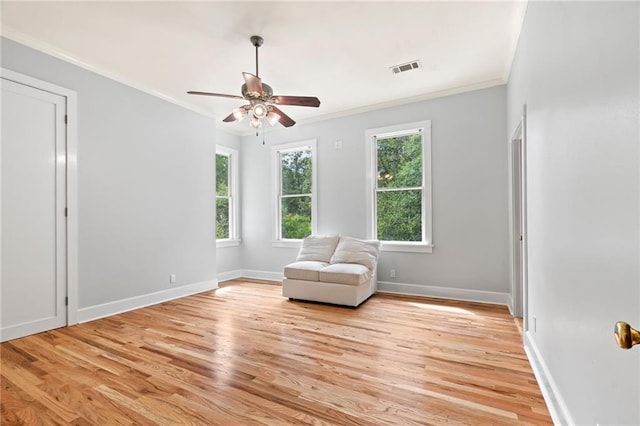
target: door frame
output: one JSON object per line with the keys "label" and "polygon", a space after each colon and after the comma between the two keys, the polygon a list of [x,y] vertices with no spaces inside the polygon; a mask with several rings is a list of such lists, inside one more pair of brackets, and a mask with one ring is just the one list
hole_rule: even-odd
{"label": "door frame", "polygon": [[510,308],[512,315],[523,318],[523,328],[524,332],[528,331],[528,282],[527,217],[526,146],[526,104],[523,109],[523,114],[517,124],[508,142],[509,162],[509,186],[510,260],[511,301]]}
{"label": "door frame", "polygon": [[77,92],[48,82],[44,81],[4,68],[0,68],[0,85],[2,79],[11,81],[55,94],[66,98],[66,114],[67,118],[66,139],[66,190],[67,224],[66,231],[67,253],[67,326],[77,324],[78,320],[78,208],[77,149],[78,142],[77,133]]}

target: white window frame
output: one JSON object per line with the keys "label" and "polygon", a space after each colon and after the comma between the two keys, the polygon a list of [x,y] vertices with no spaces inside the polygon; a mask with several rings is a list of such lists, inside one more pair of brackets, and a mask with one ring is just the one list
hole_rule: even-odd
{"label": "white window frame", "polygon": [[272,247],[299,247],[301,243],[302,239],[282,239],[281,233],[281,154],[290,152],[299,151],[308,147],[311,151],[312,170],[311,215],[311,232],[316,234],[317,226],[317,144],[316,139],[312,139],[303,141],[272,146],[271,150],[272,164]]}
{"label": "white window frame", "polygon": [[[222,146],[216,146],[216,155],[228,156],[229,160],[228,168],[229,170],[228,177],[229,199],[230,212],[229,219],[229,238],[221,239],[216,239],[216,248],[237,246],[240,244],[239,225],[239,180],[238,176],[239,164],[239,154],[237,150]],[[215,196],[217,200],[217,188]]]}
{"label": "white window frame", "polygon": [[377,239],[377,214],[376,210],[377,176],[377,139],[411,134],[420,131],[422,135],[423,172],[422,193],[422,242],[381,241],[381,251],[433,253],[432,202],[432,172],[431,137],[431,120],[421,121],[365,130],[366,142],[366,154],[367,162],[366,166],[367,182],[366,192],[367,200],[367,234],[369,239]]}

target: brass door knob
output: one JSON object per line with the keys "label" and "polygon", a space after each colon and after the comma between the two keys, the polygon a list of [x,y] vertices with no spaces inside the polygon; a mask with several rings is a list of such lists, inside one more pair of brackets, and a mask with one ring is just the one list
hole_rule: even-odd
{"label": "brass door knob", "polygon": [[615,328],[614,332],[617,343],[619,347],[625,349],[629,349],[635,345],[640,344],[640,332],[632,327],[624,321],[620,321],[615,324]]}

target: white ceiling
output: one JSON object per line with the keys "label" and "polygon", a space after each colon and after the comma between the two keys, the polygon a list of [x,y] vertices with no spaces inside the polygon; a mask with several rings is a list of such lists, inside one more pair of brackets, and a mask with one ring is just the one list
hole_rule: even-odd
{"label": "white ceiling", "polygon": [[[187,95],[188,89],[239,95],[243,71],[255,72],[255,51],[248,38],[254,34],[263,36],[266,42],[260,49],[260,77],[279,95],[317,96],[322,102],[319,108],[281,106],[282,110],[300,123],[506,83],[526,7],[523,1],[421,2],[203,2],[174,1],[170,2],[20,2],[2,1],[1,32],[4,36],[67,60],[220,120],[244,101]],[[420,59],[423,68],[393,75],[390,66]],[[221,124],[221,128],[240,133],[249,131],[248,123]]]}

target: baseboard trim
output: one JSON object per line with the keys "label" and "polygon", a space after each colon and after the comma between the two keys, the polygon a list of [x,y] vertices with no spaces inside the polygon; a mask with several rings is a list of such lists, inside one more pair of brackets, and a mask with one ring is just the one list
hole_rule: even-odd
{"label": "baseboard trim", "polygon": [[427,297],[456,300],[486,303],[504,305],[509,306],[509,295],[504,293],[465,289],[431,286],[427,286],[412,284],[378,281],[378,286],[377,291],[381,293],[385,293],[420,296]]}
{"label": "baseboard trim", "polygon": [[571,425],[575,424],[568,408],[546,364],[529,332],[526,332],[524,349],[537,381],[554,424],[559,425]]}
{"label": "baseboard trim", "polygon": [[78,317],[79,323],[83,323],[137,309],[175,299],[218,288],[218,279],[215,280],[205,281],[170,289],[124,299],[80,309],[78,311]]}
{"label": "baseboard trim", "polygon": [[273,281],[282,281],[284,277],[283,272],[274,272],[254,270],[241,270],[242,274],[241,277],[249,278],[253,279]]}
{"label": "baseboard trim", "polygon": [[[428,286],[378,281],[377,286],[377,292],[384,293],[419,296],[456,300],[495,304],[510,306],[510,296],[506,293],[493,292],[453,288],[444,287]],[[235,270],[219,273],[217,276],[219,282],[241,278],[275,281],[282,281],[284,277],[282,273],[254,270]]]}
{"label": "baseboard trim", "polygon": [[241,270],[231,270],[233,271],[228,271],[222,272],[217,274],[217,279],[219,283],[226,281],[231,280],[237,279],[243,277],[243,271]]}

